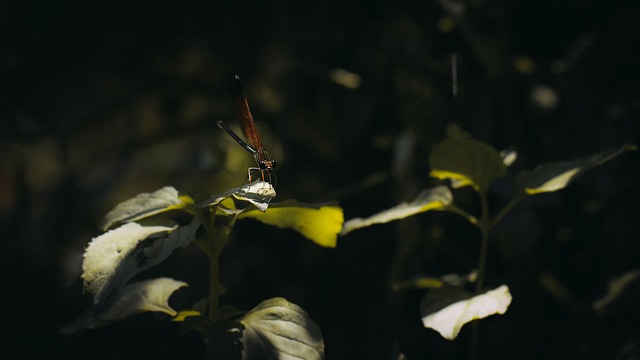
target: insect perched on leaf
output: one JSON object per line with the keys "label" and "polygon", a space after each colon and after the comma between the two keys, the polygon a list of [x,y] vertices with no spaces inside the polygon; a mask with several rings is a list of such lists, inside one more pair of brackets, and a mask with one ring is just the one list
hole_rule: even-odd
{"label": "insect perched on leaf", "polygon": [[262,144],[261,138],[258,133],[246,98],[243,91],[243,88],[238,75],[234,75],[230,83],[230,91],[236,110],[238,121],[245,140],[242,139],[234,132],[222,121],[217,122],[218,127],[224,130],[239,144],[246,150],[252,154],[258,166],[248,168],[248,184],[252,183],[252,177],[259,171],[262,181],[267,181],[275,187],[277,180],[274,170],[276,166],[276,160],[270,160],[267,152]]}

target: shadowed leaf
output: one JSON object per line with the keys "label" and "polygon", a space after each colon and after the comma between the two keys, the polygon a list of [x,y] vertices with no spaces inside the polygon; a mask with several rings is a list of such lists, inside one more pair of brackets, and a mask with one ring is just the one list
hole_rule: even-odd
{"label": "shadowed leaf", "polygon": [[637,148],[632,145],[626,145],[613,151],[604,152],[590,157],[571,161],[543,164],[539,166],[534,170],[529,172],[525,172],[520,175],[519,182],[521,190],[530,195],[561,190],[567,186],[576,178],[587,170],[602,164],[618,156],[627,151],[633,151]]}
{"label": "shadowed leaf", "polygon": [[166,313],[171,316],[175,316],[177,312],[169,306],[168,301],[171,295],[180,288],[188,286],[185,282],[179,281],[169,278],[159,278],[138,282],[128,285],[115,292],[111,298],[106,302],[97,306],[90,312],[85,314],[75,322],[62,330],[65,334],[85,328],[92,328],[118,321],[135,314],[149,311]]}
{"label": "shadowed leaf", "polygon": [[460,139],[445,139],[433,147],[429,160],[431,168],[430,176],[440,179],[451,179],[453,188],[458,188],[466,186],[473,186],[476,191],[486,191],[490,183],[494,180],[507,175],[507,169],[500,155],[495,149],[488,145],[476,140],[458,138]]}

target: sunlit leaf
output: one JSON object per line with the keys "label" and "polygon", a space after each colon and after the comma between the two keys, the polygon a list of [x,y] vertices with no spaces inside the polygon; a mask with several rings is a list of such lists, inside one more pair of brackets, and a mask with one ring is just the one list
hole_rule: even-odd
{"label": "sunlit leaf", "polygon": [[509,289],[505,284],[497,288],[475,296],[458,288],[446,286],[431,290],[423,299],[421,305],[421,310],[423,325],[428,328],[434,329],[443,337],[449,340],[455,339],[464,325],[471,321],[484,318],[494,314],[504,314],[509,306],[512,299]]}
{"label": "sunlit leaf", "polygon": [[201,224],[195,218],[189,225],[181,227],[150,226],[146,227],[135,223],[128,223],[93,239],[85,251],[83,262],[83,270],[84,290],[94,295],[94,303],[98,303],[124,285],[128,279],[134,275],[159,263],[165,259],[178,247],[183,247],[187,245],[194,239],[196,231]]}
{"label": "sunlit leaf", "polygon": [[429,160],[431,168],[430,176],[440,179],[448,179],[452,180],[452,185],[456,188],[467,186],[472,186],[478,191],[486,191],[490,183],[494,180],[507,175],[507,170],[500,155],[495,149],[488,145],[479,141],[470,139],[456,138],[458,139],[445,139],[433,147]]}
{"label": "sunlit leaf", "polygon": [[142,193],[133,198],[119,204],[104,217],[101,227],[105,231],[115,225],[139,220],[154,215],[172,210],[181,209],[193,204],[193,199],[186,195],[180,196],[175,188],[168,186],[151,193]]}
{"label": "sunlit leaf", "polygon": [[608,285],[607,292],[605,296],[593,302],[592,306],[594,310],[601,311],[607,306],[618,298],[631,283],[640,277],[640,270],[635,270],[624,273],[623,275],[616,278],[610,281]]}
{"label": "sunlit leaf", "polygon": [[153,236],[158,237],[165,236],[176,227],[152,226],[144,227],[136,223],[128,223],[120,227],[109,231],[93,239],[89,244],[84,253],[82,266],[83,270],[84,290],[94,296],[94,303],[100,301],[108,290],[124,284],[128,278],[118,279],[115,276],[116,269],[132,251],[134,251],[137,245],[144,240]]}
{"label": "sunlit leaf", "polygon": [[626,145],[613,151],[604,152],[590,157],[571,161],[542,164],[532,171],[523,173],[519,178],[520,188],[527,194],[532,195],[541,193],[558,191],[566,187],[576,178],[587,170],[602,164],[618,156],[627,151],[633,151],[638,148],[633,145]]}
{"label": "sunlit leaf", "polygon": [[242,340],[244,346],[243,359],[324,359],[324,345],[320,329],[302,308],[282,298],[272,298],[261,303],[244,316],[240,321],[245,327]]}
{"label": "sunlit leaf", "polygon": [[180,288],[188,286],[185,282],[179,281],[169,278],[158,278],[134,283],[126,286],[117,291],[108,301],[95,307],[92,311],[85,314],[79,319],[71,325],[63,329],[63,332],[67,333],[79,330],[83,328],[92,328],[117,321],[138,313],[153,311],[154,312],[162,312],[174,317],[178,313],[168,305],[168,301],[171,295]]}
{"label": "sunlit leaf", "polygon": [[337,236],[340,232],[344,221],[343,210],[338,206],[334,204],[311,204],[303,203],[292,200],[288,200],[281,203],[272,204],[266,212],[262,212],[254,210],[247,211],[241,214],[238,218],[252,218],[267,224],[277,226],[281,228],[292,228],[317,244],[324,247],[336,247],[337,243]]}
{"label": "sunlit leaf", "polygon": [[[453,201],[453,196],[447,186],[439,186],[434,188],[424,190],[412,201],[409,203],[404,202],[396,206],[373,215],[367,218],[355,218],[345,222],[342,230],[341,235],[345,235],[350,232],[357,229],[377,224],[385,223],[401,219],[431,210],[446,210],[458,212],[456,208],[450,205]],[[475,222],[475,218],[469,218],[470,222]]]}

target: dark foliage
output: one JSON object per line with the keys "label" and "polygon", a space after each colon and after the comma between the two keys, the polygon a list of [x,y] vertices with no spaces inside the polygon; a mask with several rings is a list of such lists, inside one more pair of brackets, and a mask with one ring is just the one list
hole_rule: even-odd
{"label": "dark foliage", "polygon": [[[142,315],[111,326],[63,337],[57,330],[84,310],[90,301],[81,297],[80,264],[83,247],[98,233],[102,216],[118,202],[169,184],[186,193],[219,192],[239,184],[252,158],[245,164],[228,163],[231,143],[216,126],[217,120],[235,121],[226,86],[230,75],[239,72],[270,156],[278,161],[278,198],[311,201],[339,200],[348,218],[367,215],[409,199],[429,184],[427,163],[429,150],[455,123],[479,139],[500,148],[515,146],[520,156],[515,170],[529,169],[540,163],[578,158],[639,139],[640,84],[640,7],[637,1],[460,1],[468,10],[451,26],[450,1],[276,1],[143,3],[133,2],[8,2],[0,5],[0,227],[3,294],[2,358],[127,359],[202,359],[206,349],[197,335],[179,335],[179,328],[164,316]],[[505,219],[492,238],[486,284],[509,283],[515,299],[507,315],[486,320],[481,325],[481,353],[487,358],[631,358],[639,352],[638,285],[600,314],[590,304],[605,293],[607,281],[639,266],[640,246],[636,206],[638,202],[638,155],[630,154],[589,173],[566,190],[526,201]],[[238,225],[222,261],[222,281],[227,291],[221,302],[249,309],[268,297],[282,296],[303,307],[322,328],[328,359],[396,359],[399,351],[411,358],[468,358],[469,329],[454,342],[445,341],[419,324],[419,293],[392,293],[390,283],[417,274],[465,273],[477,266],[478,233],[455,217],[426,214],[413,219],[358,232],[341,239],[336,250],[321,249],[296,234],[249,221]],[[189,282],[191,286],[174,298],[177,308],[187,307],[206,293],[206,263],[195,249],[182,249],[154,272]],[[352,90],[330,80],[334,69],[345,69],[361,76],[361,86]],[[564,297],[550,291],[540,274],[549,274],[566,292]],[[452,53],[457,62],[457,97],[452,94]],[[493,200],[506,202],[509,190],[496,186]]]}

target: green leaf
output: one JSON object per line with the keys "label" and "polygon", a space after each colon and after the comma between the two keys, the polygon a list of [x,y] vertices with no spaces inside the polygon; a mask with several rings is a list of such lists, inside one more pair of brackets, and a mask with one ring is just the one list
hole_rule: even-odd
{"label": "green leaf", "polygon": [[204,334],[207,359],[324,359],[324,345],[319,327],[302,308],[282,298],[273,298],[263,302],[237,320],[232,320],[233,314],[238,315],[237,311],[231,311],[230,315],[216,321],[207,328]]}
{"label": "green leaf", "polygon": [[189,225],[181,227],[147,226],[142,226],[136,223],[128,223],[95,238],[91,241],[84,253],[82,277],[84,281],[84,289],[94,296],[94,304],[102,301],[112,293],[120,288],[134,275],[163,261],[178,247],[183,247],[187,245],[194,239],[196,231],[201,224],[195,218]]}
{"label": "green leaf", "polygon": [[618,149],[611,151],[605,152],[586,158],[563,162],[557,162],[539,165],[534,171],[522,173],[519,178],[520,189],[529,195],[533,195],[541,193],[557,191],[563,189],[567,186],[576,178],[587,170],[602,164],[618,156],[627,151],[634,151],[638,148],[633,145],[626,145]]}
{"label": "green leaf", "polygon": [[337,244],[337,236],[340,232],[344,221],[343,210],[338,206],[334,204],[311,204],[303,203],[292,200],[288,200],[277,204],[272,204],[266,212],[251,210],[242,213],[238,218],[252,218],[269,225],[273,225],[282,228],[291,228],[297,231],[320,246],[334,248]]}
{"label": "green leaf", "polygon": [[444,186],[440,186],[433,188],[424,190],[410,203],[404,202],[392,208],[383,211],[366,218],[355,218],[345,222],[341,234],[343,236],[354,230],[376,224],[386,223],[401,219],[431,210],[446,210],[461,214],[473,223],[477,222],[475,218],[463,212],[452,205],[453,197],[448,187]]}
{"label": "green leaf", "polygon": [[177,190],[172,187],[168,186],[151,193],[145,193],[139,194],[135,197],[119,204],[104,217],[101,228],[105,231],[115,225],[139,220],[154,215],[172,210],[183,209],[193,204],[193,200],[187,196],[179,196]]}
{"label": "green leaf", "polygon": [[179,281],[169,278],[159,278],[130,284],[124,287],[118,291],[106,302],[97,306],[91,311],[82,316],[72,324],[62,329],[65,334],[85,328],[93,328],[120,320],[135,314],[149,311],[166,313],[171,316],[175,316],[177,312],[169,306],[168,301],[171,295],[180,288],[188,286],[185,282]]}
{"label": "green leaf", "polygon": [[440,335],[446,339],[451,340],[455,339],[464,325],[471,321],[484,318],[494,314],[504,314],[509,306],[512,299],[509,289],[505,284],[497,288],[475,296],[466,292],[459,288],[450,286],[442,286],[439,288],[430,290],[428,294],[424,297],[421,303],[421,310],[423,325],[428,328],[436,330]]}
{"label": "green leaf", "polygon": [[324,345],[320,329],[302,308],[282,298],[272,298],[261,303],[245,315],[240,321],[244,326],[242,341],[244,345],[243,359],[286,359],[293,358],[310,360],[324,358]]}
{"label": "green leaf", "polygon": [[458,138],[460,139],[446,139],[437,144],[432,150],[429,160],[431,168],[430,176],[440,179],[447,179],[452,180],[452,187],[457,188],[468,186],[473,186],[476,191],[482,192],[486,192],[491,182],[507,174],[507,170],[500,155],[495,149],[488,145],[476,140]]}

